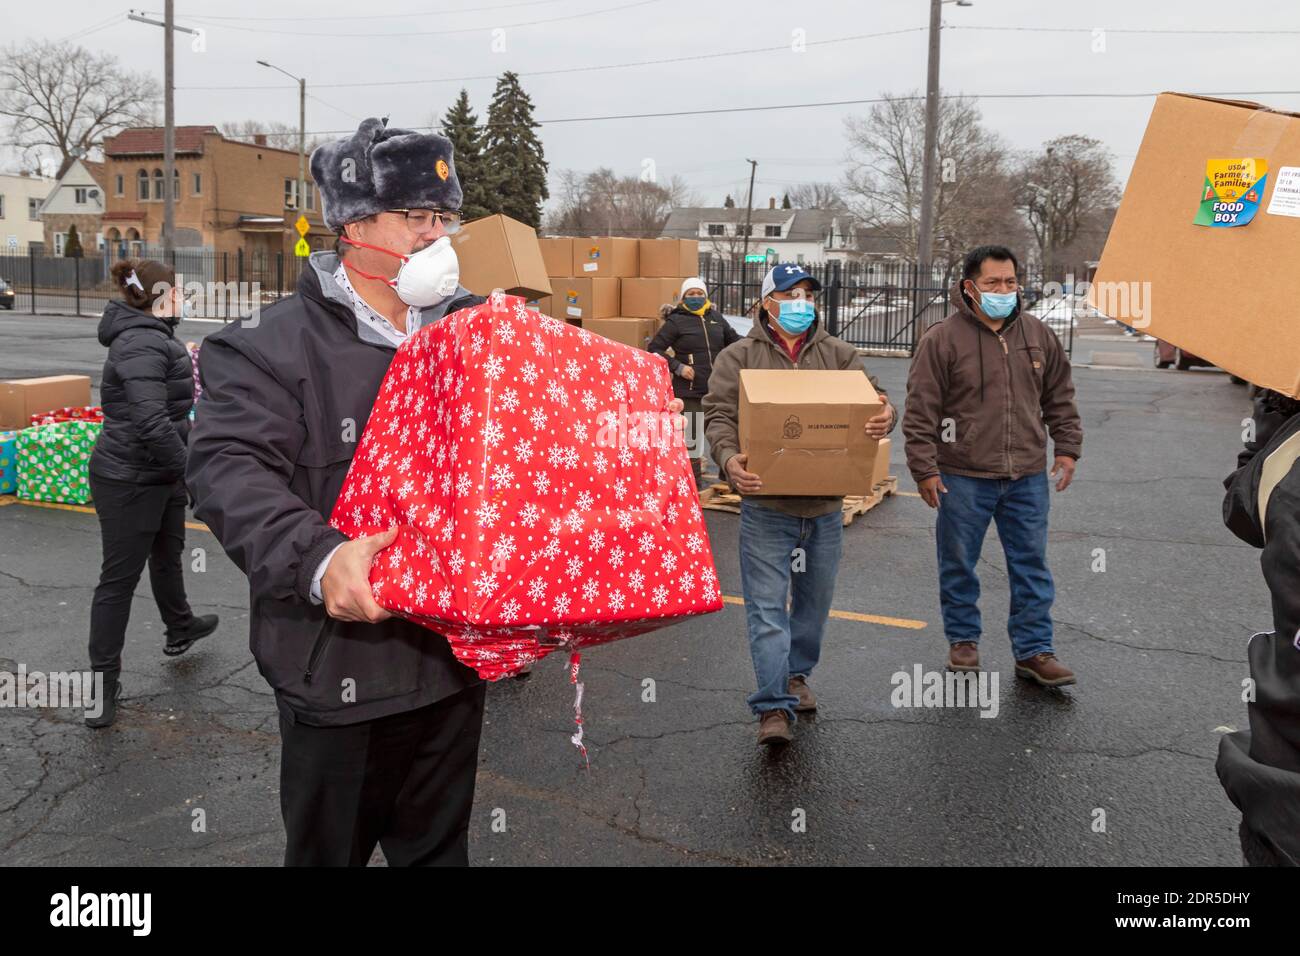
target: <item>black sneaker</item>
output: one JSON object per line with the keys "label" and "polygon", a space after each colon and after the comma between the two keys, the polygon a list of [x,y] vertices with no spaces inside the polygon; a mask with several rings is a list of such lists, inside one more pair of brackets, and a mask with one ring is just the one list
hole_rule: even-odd
{"label": "black sneaker", "polygon": [[117,701],[122,696],[122,687],[117,677],[104,677],[102,697],[102,708],[98,717],[85,716],[85,725],[91,728],[102,729],[112,725],[115,721]]}
{"label": "black sneaker", "polygon": [[189,626],[183,630],[167,631],[167,640],[162,653],[168,656],[176,656],[182,654],[190,648],[196,641],[213,633],[218,626],[219,618],[214,614],[195,616]]}

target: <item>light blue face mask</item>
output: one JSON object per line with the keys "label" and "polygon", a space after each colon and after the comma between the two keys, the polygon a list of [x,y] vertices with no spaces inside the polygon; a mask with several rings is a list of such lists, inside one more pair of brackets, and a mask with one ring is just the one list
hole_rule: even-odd
{"label": "light blue face mask", "polygon": [[792,300],[780,300],[777,321],[784,330],[790,334],[795,335],[802,334],[810,327],[815,317],[815,309],[812,303],[805,299],[796,299]]}
{"label": "light blue face mask", "polygon": [[1014,292],[1006,293],[997,293],[980,291],[978,303],[979,307],[989,318],[996,319],[1007,318],[1013,311],[1018,300],[1018,293]]}

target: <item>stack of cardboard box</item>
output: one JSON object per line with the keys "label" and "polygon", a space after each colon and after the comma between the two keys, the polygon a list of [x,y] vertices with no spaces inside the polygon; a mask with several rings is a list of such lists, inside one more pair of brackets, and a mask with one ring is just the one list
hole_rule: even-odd
{"label": "stack of cardboard box", "polygon": [[551,298],[539,300],[540,311],[569,321],[591,331],[621,343],[644,348],[661,326],[660,306],[677,302],[682,280],[698,274],[698,240],[679,239],[637,239],[617,237],[540,238],[543,257],[553,291]]}
{"label": "stack of cardboard box", "polygon": [[87,375],[63,375],[0,382],[0,494],[16,494],[21,498],[40,501],[84,504],[89,501],[88,463],[94,445],[102,429],[102,414],[98,406],[90,406],[91,382]]}

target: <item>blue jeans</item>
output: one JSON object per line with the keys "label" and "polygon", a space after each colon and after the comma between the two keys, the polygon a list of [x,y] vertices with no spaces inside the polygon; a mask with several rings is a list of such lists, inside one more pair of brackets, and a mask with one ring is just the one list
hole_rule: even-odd
{"label": "blue jeans", "polygon": [[936,530],[941,606],[945,636],[949,642],[979,641],[983,629],[978,603],[980,584],[976,569],[990,519],[995,521],[1005,555],[1010,587],[1010,614],[1007,628],[1016,660],[1024,660],[1040,652],[1053,652],[1053,628],[1050,611],[1054,600],[1054,583],[1046,561],[1050,493],[1047,471],[1014,480],[977,478],[942,473],[941,479],[948,493],[941,495]]}
{"label": "blue jeans", "polygon": [[741,505],[739,541],[742,590],[745,603],[748,636],[758,689],[746,700],[755,715],[778,709],[785,710],[792,721],[797,697],[787,691],[790,676],[809,676],[819,659],[822,639],[829,616],[842,549],[842,518],[840,510],[814,519],[791,516],[744,499]]}

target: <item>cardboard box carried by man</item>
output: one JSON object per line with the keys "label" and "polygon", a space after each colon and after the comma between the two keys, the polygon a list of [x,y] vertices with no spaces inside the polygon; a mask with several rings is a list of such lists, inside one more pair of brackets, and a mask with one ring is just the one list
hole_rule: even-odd
{"label": "cardboard box carried by man", "polygon": [[878,442],[865,434],[866,421],[883,410],[886,405],[861,371],[756,369],[743,369],[740,373],[738,424],[741,452],[748,455],[747,470],[762,476],[762,495],[822,495],[826,496],[869,495],[876,481]]}

